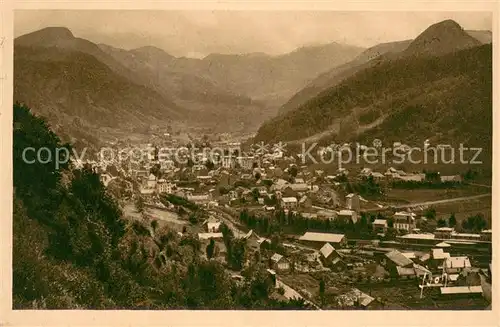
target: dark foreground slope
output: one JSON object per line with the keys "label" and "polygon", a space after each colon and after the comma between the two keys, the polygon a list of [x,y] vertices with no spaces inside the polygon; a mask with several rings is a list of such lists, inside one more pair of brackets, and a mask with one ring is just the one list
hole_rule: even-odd
{"label": "dark foreground slope", "polygon": [[195,236],[187,232],[182,238],[174,231],[154,223],[133,222],[125,220],[117,201],[106,191],[97,174],[88,169],[77,170],[64,164],[57,170],[53,158],[44,163],[24,163],[23,150],[27,147],[55,149],[64,146],[57,135],[52,132],[44,120],[33,115],[26,106],[15,105],[13,121],[13,178],[14,182],[13,225],[13,284],[12,293],[14,309],[266,309],[276,308],[301,309],[308,307],[303,301],[280,301],[272,299],[273,286],[267,277],[265,267],[254,265],[244,274],[248,277],[246,281],[238,284],[232,279],[226,267],[214,260],[207,260]]}

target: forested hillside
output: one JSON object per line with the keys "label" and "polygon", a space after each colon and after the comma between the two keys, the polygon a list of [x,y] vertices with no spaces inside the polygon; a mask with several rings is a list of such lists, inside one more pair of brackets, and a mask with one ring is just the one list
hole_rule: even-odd
{"label": "forested hillside", "polygon": [[492,45],[484,45],[436,57],[402,58],[381,63],[374,67],[363,70],[336,86],[326,90],[297,109],[285,115],[279,116],[263,125],[256,136],[256,141],[272,142],[298,140],[324,132],[327,138],[342,141],[353,140],[370,141],[377,137],[388,143],[396,141],[407,142],[422,142],[432,136],[436,142],[463,143],[487,147],[491,147],[492,115]]}

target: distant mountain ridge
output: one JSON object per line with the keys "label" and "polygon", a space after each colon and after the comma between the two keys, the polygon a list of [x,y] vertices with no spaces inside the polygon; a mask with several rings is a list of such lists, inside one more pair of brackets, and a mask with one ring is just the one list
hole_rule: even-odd
{"label": "distant mountain ridge", "polygon": [[415,55],[419,56],[424,55],[433,55],[433,56],[446,54],[458,50],[470,48],[481,45],[482,43],[468,34],[459,24],[452,20],[446,20],[432,25],[424,31],[403,51],[402,55]]}
{"label": "distant mountain ridge", "polygon": [[[30,105],[36,113],[52,117],[50,121],[55,126],[68,126],[74,135],[78,134],[72,124],[73,120],[89,128],[89,135],[96,134],[99,128],[133,128],[141,131],[154,121],[156,125],[174,121],[227,131],[256,130],[261,123],[275,115],[278,103],[304,85],[309,78],[339,62],[349,61],[359,52],[360,48],[336,44],[303,48],[289,54],[273,57],[259,53],[244,55],[210,55],[203,59],[177,58],[154,46],[146,46],[130,50],[117,49],[103,44],[99,45],[75,36],[66,27],[49,27],[15,38],[15,100]],[[272,96],[259,96],[270,86]],[[103,81],[114,86],[103,92]],[[126,93],[116,89],[121,84]],[[281,93],[275,97],[273,92]]]}
{"label": "distant mountain ridge", "polygon": [[[295,94],[285,103],[280,107],[279,112],[281,114],[294,110],[326,89],[338,84],[343,80],[353,75],[358,71],[377,65],[380,61],[405,55],[425,55],[424,44],[428,45],[430,39],[435,41],[432,46],[427,48],[428,55],[436,55],[448,53],[456,50],[491,43],[491,31],[465,31],[454,21],[448,20],[432,25],[419,36],[420,39],[398,41],[379,44],[367,49],[351,61],[342,65],[336,67],[318,76],[313,80],[304,88]],[[431,34],[442,34],[442,40],[436,40]],[[443,46],[442,42],[448,39],[449,44]],[[409,50],[410,44],[417,40]]]}
{"label": "distant mountain ridge", "polygon": [[[296,108],[264,123],[253,141],[275,142],[332,141],[368,141],[376,137],[385,141],[422,142],[431,136],[443,142],[468,141],[491,149],[492,113],[492,48],[490,44],[483,45],[452,23],[445,21],[442,26],[431,26],[400,52],[390,53],[364,63],[356,68],[342,79],[338,78],[330,87],[323,84],[324,89]],[[446,46],[440,49],[436,38]]]}

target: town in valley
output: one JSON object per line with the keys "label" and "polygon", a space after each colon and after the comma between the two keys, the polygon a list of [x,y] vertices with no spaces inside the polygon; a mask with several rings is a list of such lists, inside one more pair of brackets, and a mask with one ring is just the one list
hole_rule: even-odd
{"label": "town in valley", "polygon": [[[413,28],[389,31],[381,38],[368,15],[323,13],[293,19],[290,13],[253,13],[236,13],[84,12],[38,13],[27,11],[16,13],[16,38],[14,44],[14,114],[13,125],[14,185],[13,308],[18,309],[111,309],[340,310],[492,310],[492,48],[491,17],[483,13],[414,15],[400,17],[394,13],[369,13]],[[126,30],[122,34],[97,27],[103,24]],[[317,35],[295,28],[284,34],[294,24],[304,24],[305,31],[323,31]],[[227,27],[240,25],[247,18],[236,35]],[[341,38],[335,30],[337,23],[345,29]],[[358,22],[366,35],[356,34]]]}

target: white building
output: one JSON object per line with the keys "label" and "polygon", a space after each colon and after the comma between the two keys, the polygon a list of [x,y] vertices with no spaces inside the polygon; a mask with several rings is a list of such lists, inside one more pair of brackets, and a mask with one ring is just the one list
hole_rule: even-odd
{"label": "white building", "polygon": [[240,156],[236,158],[236,159],[241,168],[246,170],[250,170],[253,168],[254,158],[253,156]]}
{"label": "white building", "polygon": [[150,174],[147,181],[147,188],[155,189],[156,188],[157,180],[156,176],[154,174]]}
{"label": "white building", "polygon": [[283,197],[281,200],[281,205],[283,209],[294,209],[297,207],[297,203],[298,201],[296,197]]}
{"label": "white building", "polygon": [[404,212],[396,212],[393,217],[394,219],[394,228],[400,230],[404,230],[410,232],[416,227],[415,220],[416,216],[417,215],[411,212],[407,212],[403,211]]}
{"label": "white building", "polygon": [[346,205],[349,210],[358,211],[360,210],[360,199],[359,195],[353,193],[346,195]]}
{"label": "white building", "polygon": [[223,156],[221,161],[222,165],[222,167],[227,168],[225,169],[230,169],[234,167],[235,163],[234,158],[231,156]]}
{"label": "white building", "polygon": [[166,180],[160,179],[157,184],[158,192],[161,193],[171,194],[173,193],[173,189],[175,186],[175,184],[168,182],[164,181]]}

